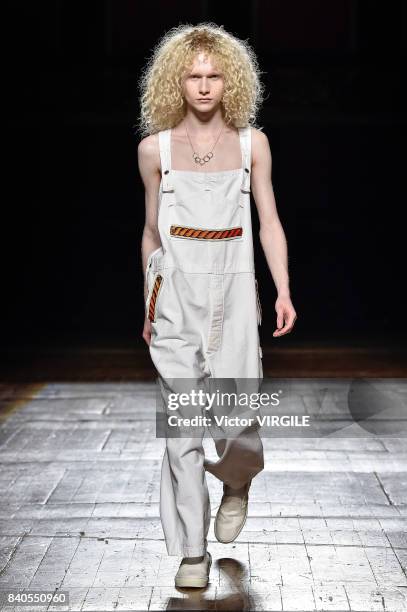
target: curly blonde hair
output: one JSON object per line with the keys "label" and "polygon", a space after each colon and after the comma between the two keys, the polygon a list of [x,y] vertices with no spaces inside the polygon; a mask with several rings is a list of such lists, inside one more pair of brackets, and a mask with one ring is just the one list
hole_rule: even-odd
{"label": "curly blonde hair", "polygon": [[202,22],[197,25],[181,24],[172,28],[164,34],[153,50],[140,79],[139,85],[140,95],[140,115],[136,125],[142,137],[176,126],[186,114],[186,105],[182,91],[183,80],[197,53],[204,52],[213,56],[224,75],[224,91],[222,102],[225,122],[236,127],[256,126],[256,117],[263,99],[264,87],[260,80],[261,73],[255,53],[247,41],[239,39],[225,31],[223,27],[211,22]]}

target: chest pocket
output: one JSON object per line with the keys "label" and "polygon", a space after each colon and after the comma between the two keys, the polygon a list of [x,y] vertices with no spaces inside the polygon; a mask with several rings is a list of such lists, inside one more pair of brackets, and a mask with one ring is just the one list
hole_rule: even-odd
{"label": "chest pocket", "polygon": [[244,206],[242,198],[232,199],[209,189],[198,194],[192,194],[184,199],[179,200],[175,197],[171,199],[168,206],[169,220],[169,235],[173,240],[188,239],[217,241],[230,240],[243,240],[243,210]]}

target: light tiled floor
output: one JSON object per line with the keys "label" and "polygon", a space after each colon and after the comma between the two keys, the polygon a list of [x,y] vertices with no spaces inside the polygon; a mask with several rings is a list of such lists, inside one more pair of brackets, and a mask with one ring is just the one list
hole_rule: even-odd
{"label": "light tiled floor", "polygon": [[[0,589],[69,591],[70,606],[43,605],[32,610],[214,610],[359,610],[406,610],[407,510],[407,439],[396,434],[405,419],[407,385],[402,380],[376,379],[363,388],[364,397],[391,398],[397,407],[397,418],[387,412],[386,403],[373,411],[377,419],[386,418],[392,425],[388,436],[342,426],[322,437],[284,438],[263,438],[266,469],[253,480],[250,496],[249,515],[245,528],[234,543],[224,546],[215,540],[211,524],[208,545],[214,559],[208,589],[176,589],[172,583],[181,558],[167,556],[159,516],[159,482],[164,440],[155,438],[155,387],[153,383],[88,384],[0,385],[1,420],[0,441],[0,541]],[[310,414],[320,409],[323,395],[326,415],[336,418],[344,414],[342,384],[349,398],[349,382],[291,380],[290,391],[300,398]],[[214,519],[221,495],[221,483],[207,474]],[[205,452],[215,459],[213,440],[204,438]],[[30,606],[4,606],[2,610],[30,610]]]}

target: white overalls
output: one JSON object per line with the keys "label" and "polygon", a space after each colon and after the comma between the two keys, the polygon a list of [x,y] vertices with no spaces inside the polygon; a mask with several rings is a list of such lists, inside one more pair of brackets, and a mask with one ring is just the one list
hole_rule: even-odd
{"label": "white overalls", "polygon": [[[243,168],[218,172],[187,171],[173,170],[171,166],[171,129],[158,132],[162,174],[159,194],[158,227],[162,245],[148,256],[146,275],[148,292],[146,307],[152,329],[150,354],[161,382],[162,400],[165,404],[167,391],[174,391],[178,380],[191,378],[209,392],[212,378],[252,379],[256,392],[263,377],[262,358],[258,326],[261,322],[261,309],[255,275],[250,202],[251,146],[251,127],[239,128]],[[233,488],[240,488],[263,469],[263,445],[257,432],[249,432],[235,439],[214,439],[219,461],[213,462],[205,458],[201,437],[187,438],[167,438],[161,473],[160,513],[168,554],[186,557],[203,555],[206,550],[211,511],[205,469]],[[168,380],[174,381],[174,388],[168,389]]]}

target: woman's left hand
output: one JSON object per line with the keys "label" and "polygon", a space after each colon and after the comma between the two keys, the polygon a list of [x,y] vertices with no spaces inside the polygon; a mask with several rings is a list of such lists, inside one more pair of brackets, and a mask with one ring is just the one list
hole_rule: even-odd
{"label": "woman's left hand", "polygon": [[297,318],[295,310],[289,296],[279,296],[276,301],[275,305],[275,309],[277,314],[277,329],[273,332],[273,336],[276,337],[284,335],[291,331]]}

